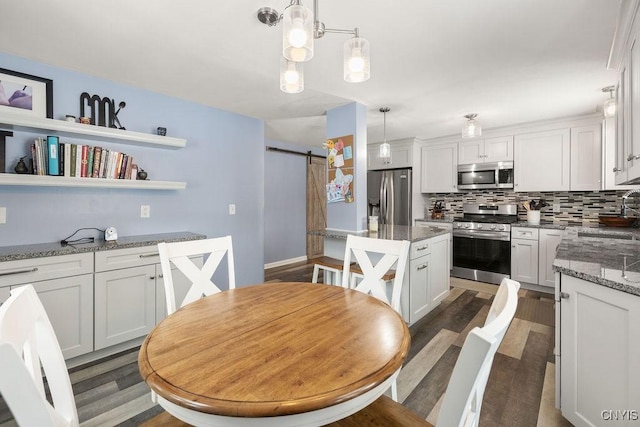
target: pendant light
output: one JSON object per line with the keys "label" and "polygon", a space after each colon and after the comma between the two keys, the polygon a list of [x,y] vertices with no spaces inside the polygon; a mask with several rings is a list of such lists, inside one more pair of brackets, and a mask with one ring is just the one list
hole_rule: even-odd
{"label": "pendant light", "polygon": [[462,138],[471,138],[481,136],[482,132],[481,126],[475,119],[477,116],[477,114],[473,113],[472,114],[468,114],[464,116],[467,120],[464,125],[462,129]]}
{"label": "pendant light", "polygon": [[379,158],[388,163],[391,157],[391,152],[390,145],[386,139],[386,113],[390,111],[390,107],[383,107],[378,110],[383,113],[384,120],[383,129],[383,136],[384,134],[383,142],[380,146],[379,151]]}
{"label": "pendant light", "polygon": [[606,86],[608,87],[602,88],[602,92],[609,92],[609,97],[603,104],[603,111],[605,117],[615,117],[617,109],[616,99],[614,98],[615,86]]}
{"label": "pendant light", "polygon": [[290,61],[283,57],[281,57],[280,66],[280,89],[286,93],[301,93],[304,89],[304,83],[303,64],[299,62]]}
{"label": "pendant light", "polygon": [[359,37],[358,30],[357,27],[355,30],[356,36],[346,41],[344,45],[344,80],[347,82],[363,82],[369,80],[370,76],[370,66],[369,43],[367,39]]}
{"label": "pendant light", "polygon": [[288,61],[302,62],[310,60],[313,56],[313,46],[314,38],[313,29],[314,23],[312,11],[303,5],[300,0],[292,0],[290,5],[286,7],[282,15],[283,27],[283,55]]}

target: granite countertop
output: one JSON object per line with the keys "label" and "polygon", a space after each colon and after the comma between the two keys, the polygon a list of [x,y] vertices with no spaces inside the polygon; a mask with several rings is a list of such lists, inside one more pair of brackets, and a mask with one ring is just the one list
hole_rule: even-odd
{"label": "granite countertop", "polygon": [[434,222],[451,223],[458,219],[459,219],[459,217],[449,216],[443,216],[445,217],[439,219],[425,218],[419,219],[415,219],[415,221],[428,222]]}
{"label": "granite countertop", "polygon": [[[555,271],[635,295],[640,297],[640,230],[636,228],[631,229],[610,227],[569,227],[565,231],[557,252],[553,266]],[[635,240],[624,240],[620,238],[631,238]]]}
{"label": "granite countertop", "polygon": [[430,238],[449,233],[448,229],[433,227],[394,225],[380,225],[377,233],[365,231],[359,232],[327,229],[323,230],[315,230],[309,231],[309,235],[316,235],[326,237],[341,239],[346,239],[348,235],[354,235],[380,239],[395,240],[408,240],[412,242]]}
{"label": "granite countertop", "polygon": [[167,233],[132,236],[120,237],[115,241],[107,242],[103,240],[97,240],[93,243],[79,244],[75,245],[69,244],[64,246],[59,242],[10,246],[0,247],[0,262],[64,255],[118,249],[139,247],[155,245],[160,242],[169,242],[193,240],[206,239],[205,235],[189,232],[175,232],[173,233]]}

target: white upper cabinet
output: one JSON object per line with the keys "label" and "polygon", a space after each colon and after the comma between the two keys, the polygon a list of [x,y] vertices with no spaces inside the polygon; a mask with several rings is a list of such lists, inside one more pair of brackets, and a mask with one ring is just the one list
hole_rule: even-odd
{"label": "white upper cabinet", "polygon": [[602,189],[602,134],[600,125],[590,125],[571,129],[571,166],[570,191],[593,191]]}
{"label": "white upper cabinet", "polygon": [[390,159],[380,159],[379,152],[380,143],[372,144],[368,144],[367,161],[367,169],[370,170],[391,169],[412,167],[413,147],[413,141],[399,142],[390,141],[391,155]]}
{"label": "white upper cabinet", "polygon": [[514,188],[516,192],[533,191],[570,191],[570,130],[566,128],[550,131],[533,133],[520,135],[516,135],[514,139]]}
{"label": "white upper cabinet", "polygon": [[421,191],[424,193],[453,192],[457,192],[457,173],[458,143],[446,143],[448,144],[428,145],[422,147],[421,154]]}
{"label": "white upper cabinet", "polygon": [[482,140],[475,140],[460,142],[458,148],[458,164],[468,164],[505,161],[513,161],[513,136],[506,136],[504,137],[489,138]]}

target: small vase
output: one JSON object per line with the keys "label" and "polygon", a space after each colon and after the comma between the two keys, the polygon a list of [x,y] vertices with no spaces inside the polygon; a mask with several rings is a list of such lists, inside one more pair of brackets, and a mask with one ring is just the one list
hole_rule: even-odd
{"label": "small vase", "polygon": [[147,172],[142,169],[140,169],[140,170],[137,174],[137,179],[140,180],[146,180],[148,175]]}
{"label": "small vase", "polygon": [[25,163],[24,161],[25,157],[21,157],[16,165],[14,169],[17,174],[27,174],[28,172],[28,168]]}
{"label": "small vase", "polygon": [[530,210],[528,211],[527,212],[527,220],[528,224],[533,225],[539,225],[540,223],[540,211],[538,210]]}

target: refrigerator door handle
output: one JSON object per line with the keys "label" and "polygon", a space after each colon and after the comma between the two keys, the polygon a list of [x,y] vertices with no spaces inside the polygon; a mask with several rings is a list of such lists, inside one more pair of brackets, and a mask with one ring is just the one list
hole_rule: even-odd
{"label": "refrigerator door handle", "polygon": [[381,177],[380,194],[380,216],[379,221],[380,225],[385,223],[386,211],[386,188],[385,179],[386,181],[385,173],[383,172]]}
{"label": "refrigerator door handle", "polygon": [[387,184],[387,187],[391,194],[389,199],[387,209],[388,207],[387,219],[386,224],[395,224],[395,216],[394,218],[395,210],[395,204],[394,181],[394,176],[391,171],[389,174],[389,180]]}

